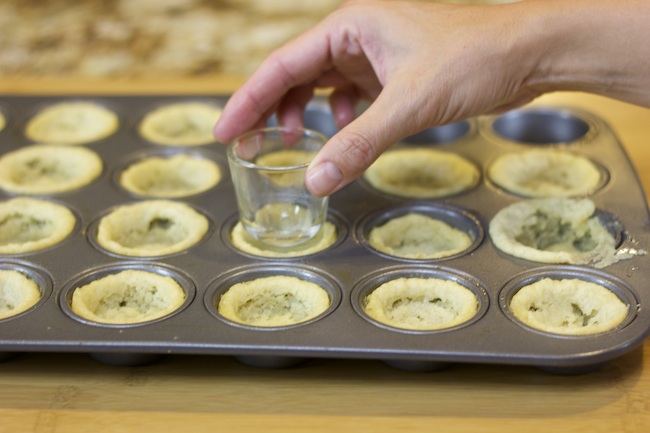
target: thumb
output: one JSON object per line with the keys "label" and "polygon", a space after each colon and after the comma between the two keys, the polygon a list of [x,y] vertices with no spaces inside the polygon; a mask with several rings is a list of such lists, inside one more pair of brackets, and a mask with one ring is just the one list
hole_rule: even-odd
{"label": "thumb", "polygon": [[332,194],[347,185],[358,177],[376,160],[379,155],[399,140],[419,130],[417,118],[411,114],[411,110],[399,102],[409,98],[389,98],[387,94],[382,92],[375,102],[361,115],[332,137],[310,164],[306,176],[306,184],[311,193],[317,196],[324,196]]}

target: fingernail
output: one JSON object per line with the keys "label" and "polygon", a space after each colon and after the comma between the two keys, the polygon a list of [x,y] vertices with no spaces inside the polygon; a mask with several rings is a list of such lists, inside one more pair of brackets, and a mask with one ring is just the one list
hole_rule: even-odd
{"label": "fingernail", "polygon": [[213,135],[217,141],[222,141],[223,143],[224,139],[227,139],[231,137],[228,137],[222,133],[223,126],[222,125],[219,121],[217,121],[212,130]]}
{"label": "fingernail", "polygon": [[339,168],[332,162],[323,162],[309,169],[306,175],[306,180],[307,186],[311,193],[317,196],[325,196],[330,194],[339,184],[343,178],[343,174]]}

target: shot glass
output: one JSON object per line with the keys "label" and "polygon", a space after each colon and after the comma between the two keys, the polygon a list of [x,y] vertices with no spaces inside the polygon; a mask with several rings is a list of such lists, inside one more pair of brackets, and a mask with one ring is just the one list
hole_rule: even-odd
{"label": "shot glass", "polygon": [[237,202],[240,222],[245,230],[256,240],[273,247],[290,247],[304,243],[315,236],[326,221],[328,204],[328,197],[316,197],[309,192],[305,184],[305,173],[310,162],[327,141],[325,136],[309,129],[281,127],[269,127],[251,131],[237,138],[228,146],[227,154]]}

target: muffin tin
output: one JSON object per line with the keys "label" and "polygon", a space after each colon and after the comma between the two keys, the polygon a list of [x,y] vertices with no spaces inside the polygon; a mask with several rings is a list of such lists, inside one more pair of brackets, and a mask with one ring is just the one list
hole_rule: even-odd
{"label": "muffin tin", "polygon": [[[649,215],[644,193],[628,158],[616,136],[601,119],[588,112],[569,107],[531,105],[496,117],[481,117],[423,131],[394,146],[431,146],[466,157],[480,168],[483,176],[477,187],[453,196],[430,200],[407,199],[378,192],[361,178],[331,197],[329,219],[339,230],[338,240],[328,249],[308,256],[282,259],[261,258],[240,252],[229,242],[229,233],[238,218],[223,143],[189,147],[161,146],[141,138],[136,125],[146,113],[162,105],[185,101],[201,101],[223,105],[229,95],[200,96],[88,96],[80,98],[58,96],[2,97],[0,107],[8,123],[0,133],[0,154],[33,143],[22,133],[26,123],[38,110],[54,103],[73,100],[93,101],[118,113],[121,127],[110,137],[84,145],[100,154],[104,162],[103,176],[80,190],[40,197],[67,205],[79,219],[74,233],[57,246],[29,254],[0,256],[0,269],[18,269],[32,277],[42,287],[43,297],[34,308],[11,318],[0,320],[0,358],[21,352],[84,352],[108,363],[132,365],[148,362],[164,354],[232,355],[244,363],[264,367],[285,367],[309,358],[357,358],[381,360],[400,369],[433,370],[456,362],[530,365],[558,373],[586,373],[638,346],[649,334],[650,271],[644,251],[650,250]],[[534,146],[555,146],[588,157],[603,169],[603,185],[590,196],[599,211],[611,216],[622,229],[619,249],[634,256],[600,270],[586,266],[546,265],[510,257],[495,249],[486,231],[495,212],[523,198],[499,189],[484,176],[489,164],[499,155]],[[113,207],[146,199],[122,190],[117,179],[127,164],[149,155],[166,155],[184,152],[216,161],[222,172],[222,181],[208,191],[180,199],[209,217],[211,227],[205,239],[186,251],[168,256],[145,258],[124,257],[101,250],[94,239],[98,219]],[[519,286],[544,277],[579,278],[604,284],[630,305],[628,317],[620,327],[599,335],[571,337],[542,333],[520,323],[509,313],[508,302]],[[378,324],[363,313],[363,296],[383,282],[401,276],[427,276],[452,279],[472,290],[479,300],[479,314],[463,325],[437,331],[405,331]],[[170,316],[147,323],[120,326],[95,324],[76,317],[69,305],[73,288],[109,273],[127,269],[141,269],[175,277],[188,294],[184,307]],[[333,301],[329,309],[320,317],[302,324],[277,328],[255,328],[232,323],[220,317],[215,306],[224,289],[235,282],[276,274],[295,276],[322,284]],[[474,242],[464,253],[437,260],[405,260],[378,253],[366,244],[366,236],[372,225],[409,211],[425,212],[469,232]],[[324,98],[311,101],[305,117],[306,126],[330,136],[337,131]],[[0,190],[0,201],[15,196]]]}

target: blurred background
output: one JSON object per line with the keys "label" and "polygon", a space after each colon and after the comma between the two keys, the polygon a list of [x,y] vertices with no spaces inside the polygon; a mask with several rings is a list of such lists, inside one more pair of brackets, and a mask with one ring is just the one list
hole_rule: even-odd
{"label": "blurred background", "polygon": [[[182,78],[223,74],[248,75],[271,50],[313,25],[341,4],[343,0],[73,0],[0,0],[0,78],[58,77],[111,78]],[[493,3],[513,0],[446,0],[455,3]]]}

